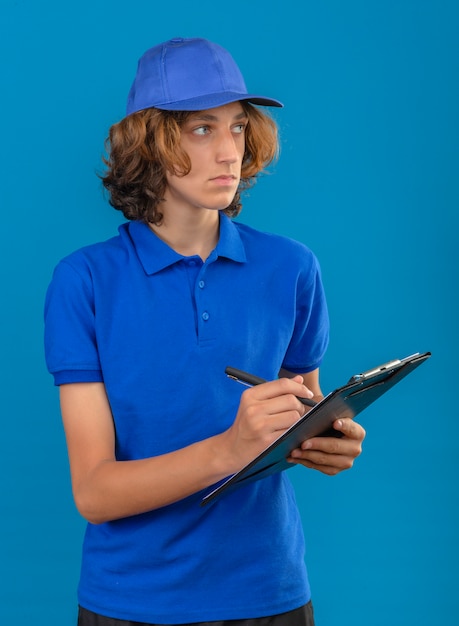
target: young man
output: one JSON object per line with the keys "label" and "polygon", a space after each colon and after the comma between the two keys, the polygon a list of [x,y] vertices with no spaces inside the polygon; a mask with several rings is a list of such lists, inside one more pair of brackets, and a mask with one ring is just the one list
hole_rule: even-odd
{"label": "young man", "polygon": [[[242,468],[305,413],[298,397],[322,398],[318,370],[328,342],[328,318],[318,264],[310,250],[296,241],[256,231],[232,220],[241,211],[240,194],[277,155],[277,138],[275,122],[256,106],[282,106],[279,101],[248,93],[236,63],[225,49],[204,39],[175,39],[151,48],[141,59],[129,96],[126,117],[110,129],[104,186],[109,190],[111,204],[127,217],[116,238],[74,252],[57,266],[46,299],[46,352],[48,367],[60,389],[61,406],[69,453],[73,490],[77,508],[88,521],[79,589],[79,625],[184,624],[303,626],[313,624],[300,518],[286,471],[244,486],[205,508],[199,502],[212,485]],[[290,461],[331,475],[350,467],[360,452],[365,431],[356,423],[345,418],[334,423],[342,438],[314,438],[292,453]],[[228,364],[270,380],[245,391],[223,374]]]}

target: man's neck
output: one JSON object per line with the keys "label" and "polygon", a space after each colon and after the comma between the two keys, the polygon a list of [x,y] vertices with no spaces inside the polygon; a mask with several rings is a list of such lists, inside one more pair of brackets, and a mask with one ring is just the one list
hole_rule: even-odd
{"label": "man's neck", "polygon": [[219,236],[219,212],[211,210],[196,211],[192,218],[184,219],[172,219],[165,213],[162,223],[159,225],[150,224],[150,227],[157,236],[178,253],[184,256],[199,256],[204,262],[211,252],[217,245]]}

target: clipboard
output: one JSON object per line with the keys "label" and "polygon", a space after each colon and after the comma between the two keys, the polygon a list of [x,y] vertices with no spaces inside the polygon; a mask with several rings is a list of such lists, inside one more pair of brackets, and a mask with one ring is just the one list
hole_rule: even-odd
{"label": "clipboard", "polygon": [[333,434],[332,422],[340,418],[353,418],[360,413],[429,358],[431,352],[417,353],[402,359],[397,359],[381,365],[362,373],[352,376],[348,382],[327,395],[253,460],[240,470],[226,479],[201,500],[201,507],[213,502],[221,496],[235,490],[241,486],[295,466],[286,460],[292,450],[300,446],[303,441],[313,437]]}

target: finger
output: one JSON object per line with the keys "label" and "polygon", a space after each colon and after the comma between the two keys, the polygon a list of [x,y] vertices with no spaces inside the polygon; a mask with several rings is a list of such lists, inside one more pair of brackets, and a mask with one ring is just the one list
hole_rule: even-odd
{"label": "finger", "polygon": [[308,461],[313,463],[318,466],[333,466],[342,469],[346,469],[352,466],[354,459],[358,456],[358,452],[354,450],[349,454],[344,453],[340,454],[333,454],[320,450],[305,450],[297,449],[291,452],[291,457],[296,460]]}
{"label": "finger", "polygon": [[304,412],[304,405],[294,394],[288,393],[281,395],[273,395],[270,393],[257,394],[251,393],[253,389],[251,389],[244,392],[241,401],[241,403],[246,409],[255,413],[262,412],[273,415],[275,414],[293,410],[302,415]]}
{"label": "finger", "polygon": [[270,399],[276,397],[290,394],[298,397],[313,398],[313,392],[302,383],[302,376],[298,376],[293,379],[282,378],[255,386],[245,391],[243,395],[249,395],[255,399],[260,400]]}
{"label": "finger", "polygon": [[296,424],[301,417],[301,415],[296,411],[291,411],[274,415],[269,417],[270,425],[270,429],[278,435],[286,431]]}
{"label": "finger", "polygon": [[342,418],[334,422],[333,427],[337,430],[341,432],[347,437],[354,440],[363,441],[366,435],[366,432],[362,426],[350,418]]}
{"label": "finger", "polygon": [[[341,438],[331,437],[316,437],[302,442],[300,449],[304,452],[316,452],[328,457],[335,455],[338,456],[355,458],[361,454],[362,450],[362,441],[359,439],[353,439],[345,437]],[[324,464],[328,464],[328,461],[319,461]],[[315,459],[317,457],[310,457]]]}
{"label": "finger", "polygon": [[302,415],[304,407],[295,396],[290,395],[271,399],[267,401],[255,403],[247,407],[244,413],[247,419],[247,423],[252,425],[251,429],[262,431],[271,431],[286,430],[296,423]]}
{"label": "finger", "polygon": [[317,464],[307,459],[299,458],[300,459],[290,457],[286,460],[293,464],[300,465],[307,468],[319,471],[324,474],[331,476],[334,476],[343,471],[351,468],[353,464],[342,467],[338,467],[334,465]]}

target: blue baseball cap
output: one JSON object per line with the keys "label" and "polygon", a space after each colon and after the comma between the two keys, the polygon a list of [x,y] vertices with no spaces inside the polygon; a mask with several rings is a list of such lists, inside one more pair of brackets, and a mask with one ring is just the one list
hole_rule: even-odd
{"label": "blue baseball cap", "polygon": [[242,74],[229,52],[222,47],[205,39],[199,38],[175,38],[157,45],[146,51],[139,60],[136,75],[128,96],[126,115],[152,107],[165,110],[178,111],[197,111],[221,106],[232,102],[244,100],[257,105],[283,107],[282,103],[275,99],[248,93]]}

